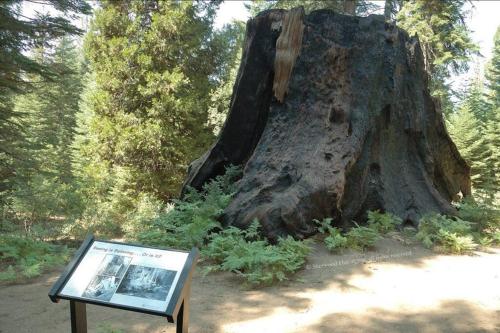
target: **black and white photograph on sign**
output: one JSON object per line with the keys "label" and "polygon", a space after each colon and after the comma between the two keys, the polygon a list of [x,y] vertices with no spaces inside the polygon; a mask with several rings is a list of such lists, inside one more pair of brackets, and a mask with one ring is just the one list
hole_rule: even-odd
{"label": "black and white photograph on sign", "polygon": [[117,290],[115,293],[161,301],[165,301],[169,291],[177,272],[170,270],[134,265],[130,265],[128,270]]}
{"label": "black and white photograph on sign", "polygon": [[119,255],[107,255],[103,260],[97,273],[97,275],[101,275],[114,276],[121,278],[124,274],[131,260],[131,257],[127,257]]}
{"label": "black and white photograph on sign", "polygon": [[124,244],[101,241],[94,241],[60,292],[60,296],[81,298],[118,306],[126,306],[155,311],[164,311],[169,303],[180,277],[180,273],[184,267],[189,254],[188,252],[148,248],[136,245]]}
{"label": "black and white photograph on sign", "polygon": [[106,255],[102,261],[97,271],[97,273],[91,281],[83,293],[81,297],[91,298],[109,302],[116,290],[132,258],[128,257],[116,255]]}

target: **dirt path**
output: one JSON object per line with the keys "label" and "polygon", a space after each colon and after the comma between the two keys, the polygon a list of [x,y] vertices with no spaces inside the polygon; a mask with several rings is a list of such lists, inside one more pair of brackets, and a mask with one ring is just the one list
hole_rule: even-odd
{"label": "dirt path", "polygon": [[[363,253],[347,252],[341,255],[332,255],[321,246],[315,246],[306,269],[297,275],[292,282],[257,290],[246,290],[241,287],[241,281],[229,273],[212,274],[204,277],[196,273],[193,284],[190,333],[226,332],[245,333],[342,332],[500,332],[500,249],[491,249],[486,252],[478,252],[473,256],[452,256],[438,255],[415,245],[404,245],[393,239],[383,239],[377,245],[377,251]],[[21,333],[25,332],[46,333],[69,332],[69,304],[66,300],[58,304],[51,303],[46,294],[57,276],[56,272],[42,277],[30,284],[22,285],[0,286],[0,333]],[[142,332],[146,333],[175,332],[175,327],[162,318],[89,305],[87,309],[89,332]]]}

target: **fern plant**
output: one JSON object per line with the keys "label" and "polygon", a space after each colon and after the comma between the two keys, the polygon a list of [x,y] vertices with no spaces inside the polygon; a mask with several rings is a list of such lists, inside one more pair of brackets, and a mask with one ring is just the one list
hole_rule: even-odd
{"label": "fern plant", "polygon": [[395,230],[397,226],[402,225],[402,219],[390,213],[386,212],[387,213],[382,213],[378,211],[368,211],[368,217],[367,221],[369,226],[373,228],[380,233],[384,234],[391,231]]}
{"label": "fern plant", "polygon": [[325,234],[324,243],[325,245],[330,251],[335,252],[340,250],[346,248],[347,244],[347,238],[342,235],[340,229],[331,226],[332,222],[332,218],[326,218],[322,220],[313,219],[313,220],[318,226],[318,230],[321,234]]}
{"label": "fern plant", "polygon": [[356,227],[354,227],[346,234],[347,242],[347,246],[354,249],[363,251],[366,249],[374,247],[376,242],[380,239],[380,235],[374,228],[368,227],[360,226],[356,223]]}
{"label": "fern plant", "polygon": [[466,253],[472,251],[477,246],[472,237],[473,227],[473,223],[457,218],[453,219],[443,215],[437,214],[432,214],[424,216],[420,221],[419,228],[415,238],[419,239],[423,244],[423,245],[429,248],[435,247],[447,253]]}
{"label": "fern plant", "polygon": [[0,272],[0,280],[8,281],[12,281],[22,277],[29,278],[38,276],[48,269],[62,265],[69,259],[70,252],[66,246],[59,246],[30,238],[14,235],[0,235],[0,266],[6,268],[5,271]]}
{"label": "fern plant", "polygon": [[246,283],[252,286],[270,284],[277,281],[282,281],[288,279],[288,275],[292,274],[304,266],[306,258],[310,251],[309,242],[295,240],[290,236],[279,239],[276,245],[269,244],[267,240],[259,237],[258,231],[260,226],[257,220],[254,220],[248,229],[242,230],[234,227],[230,227],[216,234],[211,234],[209,243],[202,252],[203,256],[212,262],[207,271],[228,271],[236,273],[245,279]]}
{"label": "fern plant", "polygon": [[469,253],[476,249],[477,245],[474,241],[472,235],[459,235],[455,233],[446,230],[440,229],[438,232],[438,237],[440,246],[444,249],[445,252],[458,254],[462,254]]}
{"label": "fern plant", "polygon": [[232,166],[227,168],[225,174],[217,177],[206,184],[200,192],[190,188],[184,200],[174,200],[174,207],[150,222],[146,229],[135,236],[141,243],[152,245],[174,247],[184,249],[188,249],[194,246],[201,247],[204,245],[210,232],[221,228],[220,224],[217,220],[224,209],[229,203],[235,191],[234,182],[241,172],[240,168]]}
{"label": "fern plant", "polygon": [[259,236],[260,225],[255,219],[245,231],[231,226],[223,230],[217,219],[229,203],[235,190],[234,180],[240,175],[240,168],[229,167],[224,175],[217,177],[205,185],[202,191],[189,190],[184,200],[175,201],[174,208],[150,222],[148,228],[137,236],[141,243],[187,249],[195,246],[200,248],[203,258],[211,262],[206,271],[229,271],[238,274],[250,285],[270,284],[276,281],[286,280],[288,275],[297,271],[303,266],[310,249],[307,241],[297,241],[290,237],[279,239],[275,246]]}
{"label": "fern plant", "polygon": [[482,245],[487,246],[495,244],[500,244],[500,208],[485,204],[484,203],[476,202],[469,198],[467,198],[458,205],[459,213],[460,218],[473,223],[472,228],[477,235],[476,237],[481,244]]}

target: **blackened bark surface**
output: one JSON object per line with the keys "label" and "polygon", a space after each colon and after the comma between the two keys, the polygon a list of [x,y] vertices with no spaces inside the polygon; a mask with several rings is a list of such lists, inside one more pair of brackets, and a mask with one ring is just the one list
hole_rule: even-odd
{"label": "blackened bark surface", "polygon": [[301,52],[297,59],[289,82],[287,95],[282,104],[272,97],[273,67],[279,23],[285,12],[272,9],[249,21],[243,58],[234,91],[228,118],[217,143],[206,154],[191,165],[185,185],[200,188],[206,181],[223,172],[223,167],[230,164],[245,165],[235,198],[223,213],[224,223],[245,227],[256,217],[261,221],[265,235],[272,239],[285,234],[304,237],[316,232],[312,219],[334,217],[337,224],[346,227],[354,220],[360,222],[365,219],[367,210],[379,209],[391,212],[415,224],[423,214],[430,212],[454,213],[450,202],[458,192],[468,196],[470,189],[469,167],[461,157],[446,131],[439,105],[430,96],[421,51],[417,40],[408,37],[406,32],[384,22],[383,16],[374,15],[364,18],[341,15],[328,10],[315,11],[305,17]]}

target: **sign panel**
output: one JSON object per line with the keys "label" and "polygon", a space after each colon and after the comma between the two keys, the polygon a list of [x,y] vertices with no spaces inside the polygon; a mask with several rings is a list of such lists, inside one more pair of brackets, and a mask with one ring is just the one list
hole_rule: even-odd
{"label": "sign panel", "polygon": [[57,296],[62,298],[71,299],[87,300],[92,303],[107,303],[111,306],[120,307],[135,308],[157,312],[165,312],[174,292],[189,255],[187,252],[158,249],[125,244],[102,241],[93,241],[82,255],[77,265],[60,288]]}

